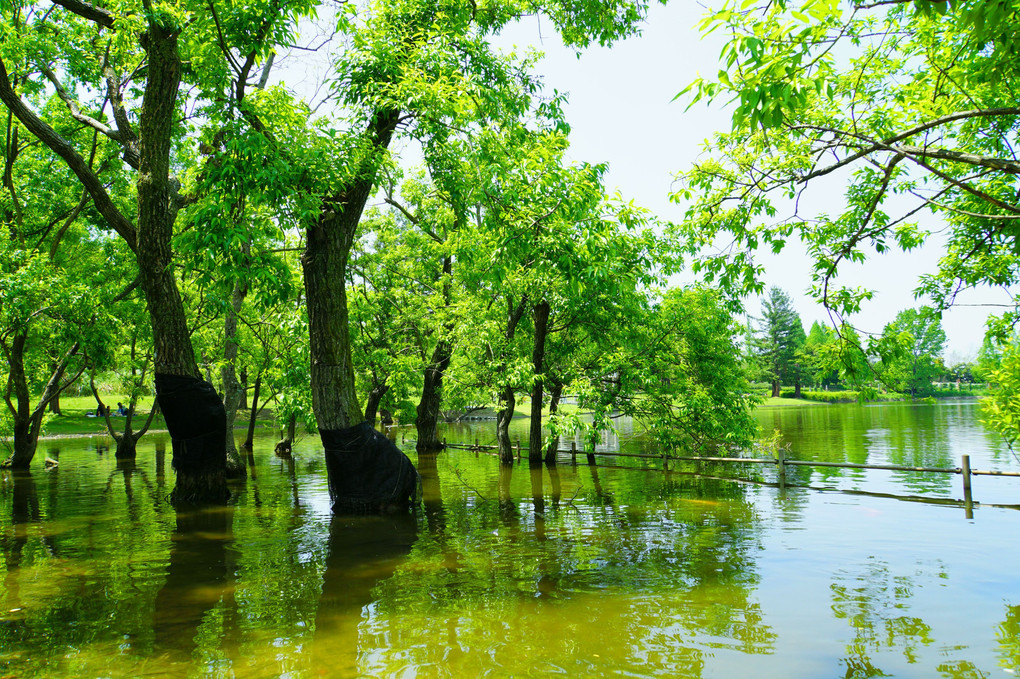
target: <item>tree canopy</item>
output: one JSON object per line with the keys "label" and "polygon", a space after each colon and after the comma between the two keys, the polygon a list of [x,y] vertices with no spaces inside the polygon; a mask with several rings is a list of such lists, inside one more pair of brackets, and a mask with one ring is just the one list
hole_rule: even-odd
{"label": "tree canopy", "polygon": [[[912,251],[945,225],[945,251],[936,268],[918,279],[915,294],[931,299],[936,312],[949,308],[963,289],[993,286],[1013,290],[1019,274],[1015,225],[1020,216],[1014,147],[1020,118],[1016,95],[1019,74],[1016,2],[944,2],[895,0],[871,3],[818,0],[781,0],[761,3],[727,1],[704,18],[702,31],[728,34],[722,54],[723,68],[715,78],[698,79],[683,91],[689,101],[726,101],[733,109],[733,129],[711,140],[706,159],[682,174],[682,185],[672,198],[688,205],[688,219],[680,230],[695,251],[711,247],[695,268],[726,285],[761,287],[754,249],[765,248],[779,252],[794,238],[802,239],[812,261],[813,295],[837,314],[837,326],[873,295],[873,289],[843,285],[836,277],[847,265],[893,250]],[[993,328],[1001,333],[1020,318],[1020,309],[1006,307]],[[824,208],[811,210],[811,188],[825,192]],[[843,201],[832,200],[833,181],[842,186]]]}

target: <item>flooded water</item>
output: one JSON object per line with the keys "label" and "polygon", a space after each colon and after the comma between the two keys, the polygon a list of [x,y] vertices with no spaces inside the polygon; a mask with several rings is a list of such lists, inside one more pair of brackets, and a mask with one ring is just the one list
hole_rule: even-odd
{"label": "flooded water", "polygon": [[[600,457],[596,468],[562,455],[558,466],[501,468],[493,456],[454,449],[415,460],[423,476],[424,506],[407,518],[331,518],[321,452],[311,436],[299,444],[292,462],[274,458],[269,440],[257,441],[254,472],[227,508],[179,513],[163,501],[174,481],[164,436],[143,438],[135,466],[119,466],[99,438],[43,442],[32,474],[0,476],[0,677],[605,677],[1006,677],[1020,673],[1020,510],[1020,478],[975,477],[973,518],[966,518],[959,475],[795,467],[784,489],[765,465],[681,467],[666,474],[655,460]],[[974,404],[831,406],[761,410],[763,428],[782,430],[791,458],[955,468],[966,453],[975,469],[1020,471],[1020,462],[981,427]],[[600,445],[635,452],[652,450],[632,424],[622,422],[619,437],[607,435]],[[448,430],[450,440],[491,442],[493,422]],[[42,457],[60,459],[56,469],[43,470]]]}

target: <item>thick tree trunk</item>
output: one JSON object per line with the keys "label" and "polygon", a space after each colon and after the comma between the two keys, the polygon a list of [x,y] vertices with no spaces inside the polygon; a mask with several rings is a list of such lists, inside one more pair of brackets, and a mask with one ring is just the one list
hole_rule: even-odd
{"label": "thick tree trunk", "polygon": [[544,368],[545,345],[548,332],[548,324],[550,312],[550,304],[544,300],[533,307],[534,331],[534,338],[532,359],[533,375],[531,398],[531,412],[529,432],[529,459],[533,464],[543,459],[542,443],[543,372]]}
{"label": "thick tree trunk", "polygon": [[367,154],[350,182],[322,200],[322,212],[306,229],[306,247],[301,259],[309,320],[311,389],[314,412],[325,451],[333,512],[371,512],[406,506],[417,488],[417,473],[407,458],[392,444],[365,423],[355,387],[346,292],[346,269],[362,212],[374,186],[377,167],[399,121],[399,111],[381,110],[374,114],[366,132],[366,140],[373,152]]}
{"label": "thick tree trunk", "polygon": [[452,357],[453,347],[451,343],[441,339],[435,346],[429,365],[425,369],[421,398],[416,410],[417,414],[416,420],[417,440],[416,450],[420,453],[424,451],[435,451],[442,448],[442,443],[439,438],[437,428],[442,400],[442,386],[444,374],[448,368]]}
{"label": "thick tree trunk", "polygon": [[234,436],[234,425],[242,392],[241,385],[237,378],[235,365],[238,352],[237,335],[238,315],[247,292],[247,286],[236,282],[233,288],[230,305],[227,310],[224,321],[224,360],[221,370],[221,378],[224,393],[223,398],[226,420],[225,445],[228,477],[239,478],[246,474],[246,466],[239,457]]}
{"label": "thick tree trunk", "polygon": [[[137,254],[141,285],[146,297],[153,336],[156,377],[156,394],[172,437],[177,482],[170,501],[175,503],[223,502],[230,496],[226,486],[225,413],[212,385],[202,381],[194,355],[181,298],[173,275],[171,237],[176,214],[176,186],[169,176],[173,126],[176,114],[175,103],[180,82],[180,63],[177,32],[150,21],[146,35],[145,47],[148,55],[147,77],[139,123],[140,153],[137,187],[138,220],[137,225]],[[216,405],[209,401],[210,391]]]}
{"label": "thick tree trunk", "polygon": [[364,415],[365,419],[374,427],[377,419],[379,406],[382,399],[389,390],[390,386],[386,383],[374,386],[370,391],[367,398]]}
{"label": "thick tree trunk", "polygon": [[772,380],[772,397],[776,398],[780,397],[781,393],[781,382],[777,379]]}

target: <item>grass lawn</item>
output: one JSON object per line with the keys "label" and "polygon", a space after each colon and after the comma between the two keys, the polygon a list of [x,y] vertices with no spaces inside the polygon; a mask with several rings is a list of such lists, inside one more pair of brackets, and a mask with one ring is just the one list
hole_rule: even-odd
{"label": "grass lawn", "polygon": [[[95,414],[96,402],[92,396],[62,396],[60,400],[61,415],[47,414],[44,423],[42,436],[107,435],[107,431],[104,418],[91,416]],[[138,401],[132,424],[135,431],[144,425],[154,401],[153,396],[145,396]],[[248,428],[249,410],[239,410],[235,422],[235,430]],[[267,411],[263,411],[257,422],[257,429],[276,428],[271,419],[266,419]],[[104,403],[115,410],[118,401],[126,402],[128,397],[103,395]],[[162,414],[156,414],[150,429],[154,431],[167,430]],[[116,430],[122,431],[124,424],[124,418],[119,416],[111,416],[111,422]]]}

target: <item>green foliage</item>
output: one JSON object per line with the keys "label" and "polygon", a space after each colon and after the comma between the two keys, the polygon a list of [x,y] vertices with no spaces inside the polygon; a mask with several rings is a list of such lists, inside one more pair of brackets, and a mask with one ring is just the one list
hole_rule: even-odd
{"label": "green foliage", "polygon": [[1020,344],[1014,341],[1003,347],[999,367],[990,371],[989,378],[994,386],[989,396],[981,401],[986,417],[986,423],[998,432],[1011,447],[1020,437]]}
{"label": "green foliage", "polygon": [[793,307],[790,296],[778,287],[772,286],[767,297],[762,301],[762,316],[759,320],[759,329],[753,340],[753,345],[765,377],[773,383],[773,395],[778,395],[781,384],[800,383],[805,372],[801,362],[802,353],[806,338],[799,315]]}
{"label": "green foliage", "polygon": [[[699,79],[684,91],[691,101],[731,101],[734,129],[711,140],[709,158],[686,172],[673,200],[688,205],[687,222],[674,234],[701,256],[693,268],[733,292],[761,291],[760,270],[752,252],[759,247],[779,252],[794,235],[802,239],[812,260],[813,294],[843,320],[873,296],[871,289],[836,283],[837,274],[850,264],[893,250],[908,252],[926,240],[929,230],[915,221],[922,210],[948,225],[946,250],[937,267],[920,278],[916,293],[930,298],[936,311],[950,307],[961,289],[1013,285],[1020,274],[1014,224],[1019,215],[1017,167],[1011,152],[1020,118],[1014,94],[1019,76],[1015,32],[1017,3],[843,3],[832,0],[803,0],[763,3],[730,1],[708,14],[701,29],[730,35],[723,50],[724,70],[713,79]],[[825,209],[816,213],[801,211],[815,186],[826,192]],[[846,188],[842,203],[833,201],[824,178],[831,176]],[[1007,332],[1020,310],[1007,311],[997,330]],[[709,250],[727,237],[732,247]]]}
{"label": "green foliage", "polygon": [[907,309],[899,312],[895,320],[885,328],[884,334],[895,350],[883,358],[883,379],[894,389],[908,393],[912,396],[929,396],[935,391],[932,383],[943,375],[945,368],[942,357],[946,341],[946,336],[937,314],[928,307],[919,310]]}
{"label": "green foliage", "polygon": [[734,341],[736,324],[726,309],[718,292],[706,287],[669,290],[659,303],[638,318],[631,317],[627,341],[616,350],[602,357],[603,378],[599,381],[591,381],[581,393],[581,406],[608,415],[613,409],[640,419],[665,448],[691,452],[709,452],[720,446],[742,447],[750,444],[757,434],[757,426],[749,412],[758,399],[748,395],[749,382]]}

